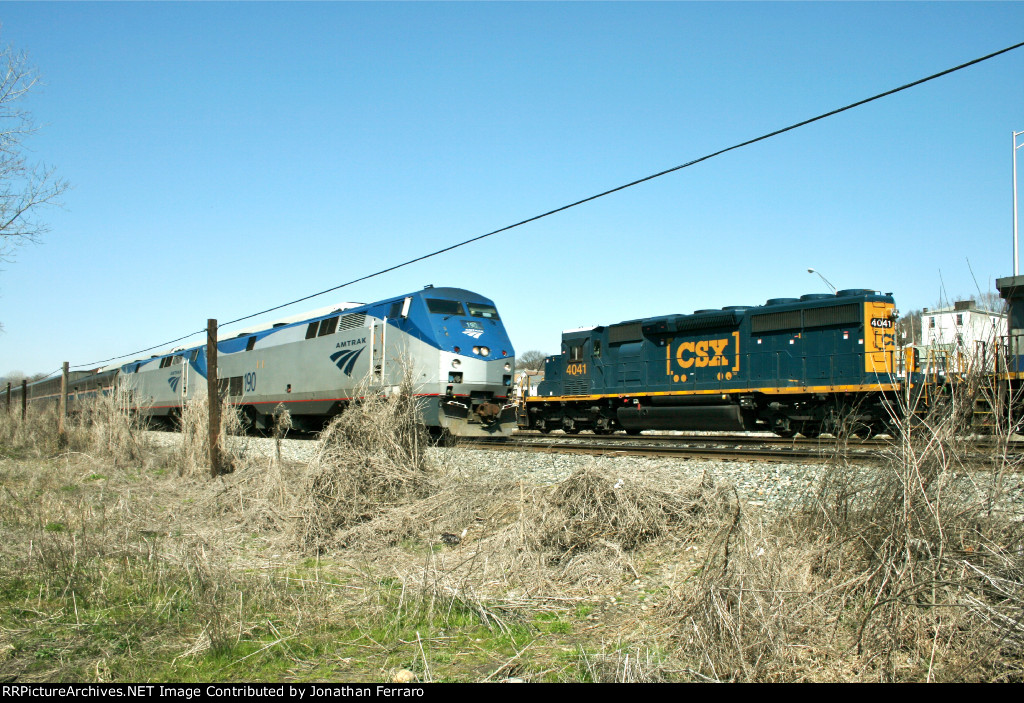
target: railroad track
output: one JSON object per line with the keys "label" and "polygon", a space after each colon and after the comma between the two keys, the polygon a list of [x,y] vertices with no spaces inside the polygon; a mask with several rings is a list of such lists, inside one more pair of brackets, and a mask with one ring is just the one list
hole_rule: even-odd
{"label": "railroad track", "polygon": [[[824,461],[834,455],[834,449],[824,446],[806,446],[748,442],[744,445],[707,438],[699,439],[691,438],[690,442],[675,440],[666,442],[642,437],[617,438],[610,441],[605,437],[556,437],[515,436],[506,440],[459,440],[459,447],[500,451],[529,451],[547,453],[565,453],[601,456],[632,456],[669,457],[691,459],[711,459],[725,461],[762,461],[798,463],[803,462]],[[871,461],[880,459],[881,451],[865,448],[848,452],[848,457],[855,461]]]}
{"label": "railroad track", "polygon": [[[886,456],[887,439],[851,440],[841,448],[835,439],[786,439],[778,437],[741,435],[542,435],[538,433],[520,432],[507,439],[494,440],[482,439],[461,439],[457,445],[463,448],[552,453],[588,454],[598,456],[639,456],[730,461],[756,461],[802,463],[827,461],[841,454],[846,461],[871,463],[881,460]],[[1014,453],[1024,452],[1024,443],[1018,443]]]}
{"label": "railroad track", "polygon": [[[602,435],[580,434],[543,434],[533,431],[517,431],[512,438],[526,438],[544,441],[557,441],[576,440],[626,444],[645,441],[670,444],[687,445],[698,443],[725,444],[737,446],[753,445],[758,446],[803,447],[807,448],[822,447],[834,447],[838,441],[831,436],[812,439],[802,437],[784,438],[773,434],[699,433],[670,434],[660,433],[650,433],[639,435],[613,434]],[[852,438],[847,443],[852,447],[885,447],[889,440],[876,438],[866,439]]]}

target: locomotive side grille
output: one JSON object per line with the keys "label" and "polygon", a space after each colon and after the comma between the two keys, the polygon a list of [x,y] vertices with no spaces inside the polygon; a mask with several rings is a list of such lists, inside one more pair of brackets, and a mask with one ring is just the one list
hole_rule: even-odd
{"label": "locomotive side grille", "polygon": [[759,333],[785,330],[792,329],[799,329],[801,325],[801,310],[793,310],[782,312],[767,313],[751,316],[751,332],[755,334]]}
{"label": "locomotive side grille", "polygon": [[365,323],[365,313],[353,313],[342,316],[339,325],[339,330],[348,330],[363,327]]}
{"label": "locomotive side grille", "polygon": [[736,315],[731,312],[722,312],[724,313],[712,314],[696,315],[679,318],[676,323],[676,327],[677,331],[688,331],[702,329],[736,325]]}
{"label": "locomotive side grille", "polygon": [[637,342],[642,340],[642,322],[627,323],[613,325],[608,328],[609,340],[609,344],[618,344],[632,342]]}
{"label": "locomotive side grille", "polygon": [[589,381],[585,378],[575,378],[571,379],[567,379],[564,384],[565,392],[566,395],[584,395],[588,393],[589,389]]}
{"label": "locomotive side grille", "polygon": [[804,311],[804,327],[816,327],[832,325],[859,325],[861,306],[854,303],[850,304],[808,309]]}

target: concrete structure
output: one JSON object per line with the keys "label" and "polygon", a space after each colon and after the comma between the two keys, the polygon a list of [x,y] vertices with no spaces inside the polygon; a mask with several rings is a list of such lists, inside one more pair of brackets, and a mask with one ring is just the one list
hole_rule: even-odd
{"label": "concrete structure", "polygon": [[1007,370],[1017,374],[1024,369],[1024,323],[1024,276],[1015,276],[996,279],[996,286],[1009,311],[1009,331],[1006,343]]}

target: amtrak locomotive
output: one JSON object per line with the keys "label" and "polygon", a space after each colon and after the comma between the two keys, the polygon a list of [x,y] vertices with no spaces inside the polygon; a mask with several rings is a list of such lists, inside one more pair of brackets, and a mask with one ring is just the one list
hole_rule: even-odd
{"label": "amtrak locomotive", "polygon": [[[248,423],[257,428],[270,428],[276,407],[283,403],[297,429],[316,430],[351,402],[370,393],[394,393],[410,368],[423,422],[431,431],[459,436],[506,436],[516,428],[516,410],[510,399],[515,354],[493,301],[465,289],[428,287],[420,291],[370,304],[347,303],[240,333],[218,342],[218,376],[222,392],[240,409]],[[135,409],[154,418],[174,418],[192,396],[207,393],[206,345],[181,349],[88,374],[77,374],[68,382],[69,408],[93,393],[106,392],[116,384],[130,390]],[[41,381],[28,387],[31,402],[58,398],[60,378]]]}

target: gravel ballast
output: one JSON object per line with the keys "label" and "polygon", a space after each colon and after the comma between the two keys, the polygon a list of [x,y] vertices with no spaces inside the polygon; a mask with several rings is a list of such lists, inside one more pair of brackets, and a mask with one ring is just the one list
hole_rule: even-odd
{"label": "gravel ballast", "polygon": [[[502,450],[484,450],[453,448],[436,448],[430,450],[442,465],[453,466],[470,473],[497,474],[542,485],[558,483],[580,468],[591,466],[608,473],[656,470],[677,472],[681,478],[708,478],[718,484],[735,486],[741,500],[753,505],[767,505],[791,501],[803,495],[824,468],[822,463],[753,462],[688,459],[666,459],[624,456],[615,457]],[[309,439],[284,439],[282,443],[282,459],[289,462],[306,463],[312,458],[316,448],[316,442]],[[245,453],[270,458],[274,452],[274,439],[251,437],[234,437],[227,441],[242,443]],[[180,441],[180,434],[171,432],[150,432],[149,435],[156,446],[176,447]]]}

